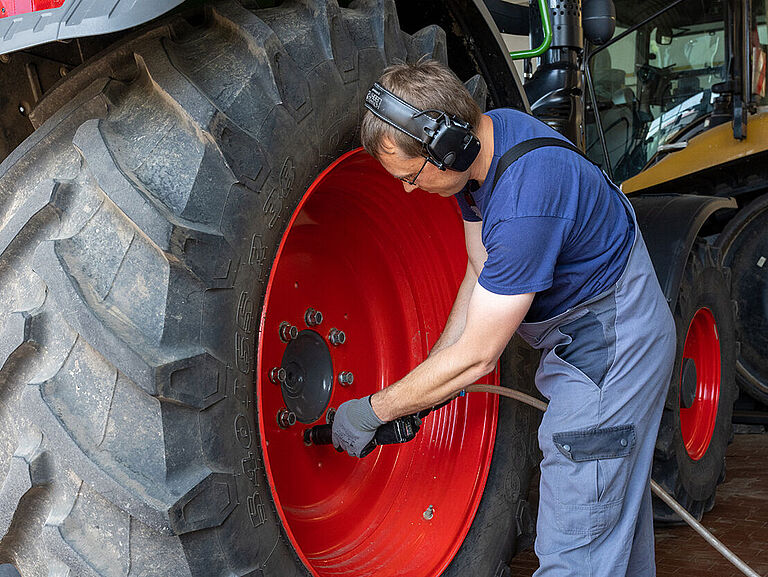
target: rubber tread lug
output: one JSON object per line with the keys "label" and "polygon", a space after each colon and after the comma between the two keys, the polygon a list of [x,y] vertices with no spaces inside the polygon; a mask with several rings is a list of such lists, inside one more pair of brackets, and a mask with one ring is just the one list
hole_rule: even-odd
{"label": "rubber tread lug", "polygon": [[178,403],[188,407],[204,409],[223,399],[226,395],[226,383],[227,375],[226,366],[208,353],[202,353],[196,356],[186,357],[157,367],[155,376],[156,386],[156,395],[159,399]]}
{"label": "rubber tread lug", "polygon": [[477,74],[466,81],[464,84],[474,99],[480,107],[482,111],[486,111],[488,90],[486,81],[481,75]]}
{"label": "rubber tread lug", "polygon": [[425,55],[446,65],[448,64],[447,43],[446,33],[438,25],[430,25],[416,32],[414,35],[407,39],[408,58],[408,62],[414,63]]}
{"label": "rubber tread lug", "polygon": [[[233,122],[254,137],[258,135],[267,116],[275,105],[282,104],[298,122],[307,116],[311,110],[309,102],[309,88],[298,63],[294,61],[273,30],[261,19],[236,2],[225,2],[210,9],[211,24],[225,31],[221,38],[202,36],[172,47],[172,43],[167,43],[169,56],[176,67],[207,95]],[[219,80],[223,69],[229,71],[236,81],[223,89]]]}
{"label": "rubber tread lug", "polygon": [[41,451],[42,435],[39,431],[26,434],[20,441],[16,451],[13,456],[7,475],[0,491],[0,540],[4,537],[7,533],[19,504],[29,490],[50,483],[50,473],[45,453]]}
{"label": "rubber tread lug", "polygon": [[396,5],[394,0],[359,0],[355,7],[367,13],[370,18],[375,46],[383,48],[386,62],[407,61],[407,48],[400,28]]}
{"label": "rubber tread lug", "polygon": [[[115,365],[118,369],[129,377],[141,388],[150,395],[155,394],[153,367],[170,361],[171,359],[155,359],[150,363],[130,345],[114,334],[94,313],[83,301],[71,282],[56,254],[54,241],[47,241],[40,244],[35,253],[33,261],[33,268],[45,281],[59,306],[60,313],[76,331],[81,334]],[[152,357],[149,352],[142,352],[148,356]]]}
{"label": "rubber tread lug", "polygon": [[169,250],[173,225],[169,222],[170,212],[150,201],[152,197],[138,190],[137,185],[129,180],[114,160],[99,129],[100,120],[94,119],[84,122],[77,130],[73,139],[73,144],[81,154],[99,187],[136,226],[151,239],[156,246],[165,251]]}
{"label": "rubber tread lug", "polygon": [[112,105],[121,110],[120,114],[114,114],[100,123],[99,129],[116,163],[129,178],[170,212],[188,223],[189,227],[215,234],[222,217],[221,212],[228,188],[225,183],[234,183],[236,179],[229,169],[211,136],[201,129],[192,117],[151,78],[142,58],[137,57],[139,76],[130,87],[118,82],[109,83],[104,93]]}
{"label": "rubber tread lug", "polygon": [[234,476],[229,474],[217,473],[212,473],[177,501],[169,511],[170,520],[174,533],[178,535],[221,525],[238,504],[238,496]]}
{"label": "rubber tread lug", "polygon": [[27,342],[31,340],[28,329],[28,322],[22,313],[13,313],[7,317],[5,324],[0,327],[0,371],[4,366],[12,354]]}
{"label": "rubber tread lug", "polygon": [[0,222],[0,259],[8,247],[23,229],[32,219],[38,213],[50,205],[56,206],[56,192],[58,188],[58,183],[49,179],[41,182],[34,191],[17,211],[6,220]]}
{"label": "rubber tread lug", "polygon": [[163,495],[151,495],[142,490],[140,498],[133,491],[125,488],[89,458],[61,426],[59,421],[43,398],[39,386],[31,385],[25,390],[23,402],[26,408],[34,412],[28,413],[37,415],[37,421],[45,436],[58,458],[62,459],[82,477],[87,483],[98,488],[101,493],[110,495],[110,499],[123,510],[139,519],[145,524],[164,534],[173,534],[167,512],[175,501],[168,491]]}

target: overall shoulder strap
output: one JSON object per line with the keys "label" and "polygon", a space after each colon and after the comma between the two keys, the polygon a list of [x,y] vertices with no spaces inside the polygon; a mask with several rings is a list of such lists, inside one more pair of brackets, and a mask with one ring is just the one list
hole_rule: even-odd
{"label": "overall shoulder strap", "polygon": [[565,148],[573,151],[592,163],[577,147],[570,142],[557,137],[540,137],[523,141],[517,144],[503,154],[499,161],[495,172],[491,190],[492,192],[503,173],[516,161],[522,156],[535,149],[548,146],[553,146]]}

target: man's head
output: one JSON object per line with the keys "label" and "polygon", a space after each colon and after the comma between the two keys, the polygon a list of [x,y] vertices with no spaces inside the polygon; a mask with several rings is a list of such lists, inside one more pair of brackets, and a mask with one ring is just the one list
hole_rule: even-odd
{"label": "man's head", "polygon": [[[422,143],[387,123],[368,111],[364,116],[361,129],[361,139],[366,151],[379,160],[388,172],[404,181],[403,187],[409,191],[417,186],[425,190],[447,196],[458,192],[466,183],[469,177],[468,172],[441,171],[435,166],[427,162]],[[476,127],[482,116],[482,111],[459,79],[445,66],[434,60],[426,60],[413,64],[400,64],[388,67],[378,82],[386,89],[413,106],[421,110],[439,110]],[[434,117],[438,114],[427,113]]]}

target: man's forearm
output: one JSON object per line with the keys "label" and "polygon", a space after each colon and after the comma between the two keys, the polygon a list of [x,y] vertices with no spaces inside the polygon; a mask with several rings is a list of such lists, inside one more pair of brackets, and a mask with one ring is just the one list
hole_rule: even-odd
{"label": "man's forearm", "polygon": [[491,362],[480,355],[458,350],[459,345],[453,344],[433,354],[402,379],[373,395],[371,399],[371,404],[375,413],[381,420],[388,421],[432,407],[453,396],[466,386],[474,382],[495,368],[495,362]]}
{"label": "man's forearm", "polygon": [[465,328],[468,305],[473,290],[478,278],[473,268],[469,264],[467,271],[458,291],[452,308],[440,337],[429,352],[429,356],[432,356],[439,351],[457,342]]}

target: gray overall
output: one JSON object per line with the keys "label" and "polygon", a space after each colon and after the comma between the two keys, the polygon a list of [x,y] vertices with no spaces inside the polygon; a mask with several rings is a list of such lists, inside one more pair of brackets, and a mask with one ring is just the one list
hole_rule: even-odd
{"label": "gray overall", "polygon": [[537,389],[550,401],[537,435],[542,453],[540,495],[535,550],[541,564],[534,577],[590,577],[655,576],[655,569],[650,477],[655,441],[674,362],[676,341],[673,317],[663,295],[629,201],[616,190],[634,223],[635,239],[628,261],[618,281],[608,290],[546,321],[521,324],[517,332],[534,348],[543,350],[536,376]]}

